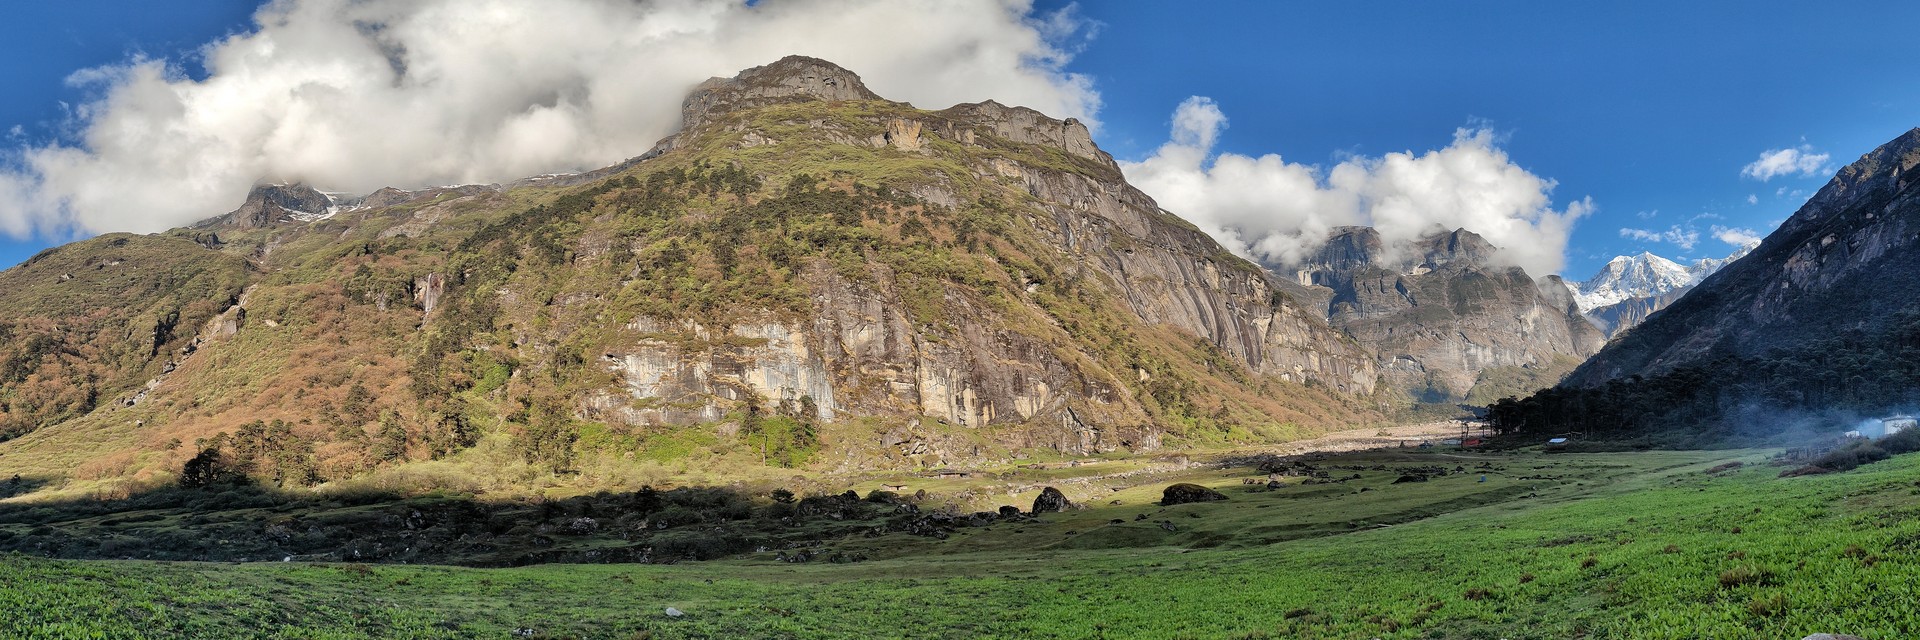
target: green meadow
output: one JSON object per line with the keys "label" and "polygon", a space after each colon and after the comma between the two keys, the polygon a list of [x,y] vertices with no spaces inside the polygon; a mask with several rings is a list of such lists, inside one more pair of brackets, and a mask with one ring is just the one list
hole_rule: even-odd
{"label": "green meadow", "polygon": [[[1345,482],[1308,484],[1287,477],[1277,489],[1243,481],[1267,476],[1252,468],[1199,469],[1166,479],[1208,484],[1230,496],[1224,501],[1163,507],[1154,503],[1160,483],[1118,488],[1102,503],[1033,520],[966,529],[944,540],[900,534],[823,541],[821,551],[871,558],[851,563],[775,561],[770,553],[673,565],[547,565],[502,570],[395,565],[50,560],[17,553],[0,559],[0,638],[468,638],[472,637],[641,638],[1796,638],[1815,632],[1848,633],[1875,640],[1920,637],[1920,468],[1920,455],[1904,455],[1839,474],[1782,478],[1767,450],[1583,454],[1375,452],[1337,455],[1317,463]],[[1468,470],[1416,482],[1394,482],[1420,467]]]}

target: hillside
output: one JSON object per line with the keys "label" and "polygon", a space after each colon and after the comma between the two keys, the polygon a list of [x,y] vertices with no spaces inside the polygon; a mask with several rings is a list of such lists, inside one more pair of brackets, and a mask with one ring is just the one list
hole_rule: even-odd
{"label": "hillside", "polygon": [[[1497,411],[1512,428],[1547,431],[1590,430],[1601,433],[1668,432],[1779,432],[1790,428],[1832,432],[1846,430],[1850,415],[1890,413],[1920,403],[1920,280],[1920,191],[1912,171],[1920,162],[1920,128],[1886,143],[1845,168],[1753,251],[1704,280],[1683,297],[1617,339],[1576,370],[1563,385]],[[1829,413],[1802,417],[1801,411]]]}
{"label": "hillside", "polygon": [[492,185],[338,196],[301,185],[263,185],[235,212],[159,236],[101,238],[50,252],[62,265],[28,263],[0,277],[33,285],[0,288],[0,306],[18,327],[55,322],[48,279],[113,256],[110,243],[149,247],[141,276],[176,283],[101,289],[103,326],[130,336],[155,325],[139,313],[182,313],[132,356],[62,350],[61,366],[102,369],[54,395],[138,400],[25,402],[13,439],[0,444],[0,473],[40,478],[53,490],[123,493],[170,480],[196,457],[273,484],[296,486],[375,474],[385,482],[514,491],[549,483],[614,487],[669,476],[708,478],[901,468],[1291,439],[1378,420],[1373,354],[1322,321],[1298,288],[1236,257],[1129,185],[1081,124],[987,101],[931,112],[876,97],[851,73],[823,61],[794,57],[700,85],[684,103],[685,128],[639,158],[599,171]]}
{"label": "hillside", "polygon": [[110,234],[42,252],[0,276],[0,398],[0,442],[44,425],[136,402],[150,379],[167,372],[202,343],[202,334],[219,334],[225,328],[208,323],[239,300],[244,286],[254,275],[245,261],[179,238]]}

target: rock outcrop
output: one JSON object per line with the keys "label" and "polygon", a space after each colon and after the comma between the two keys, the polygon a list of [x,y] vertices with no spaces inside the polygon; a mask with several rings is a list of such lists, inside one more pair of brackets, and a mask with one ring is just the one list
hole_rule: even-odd
{"label": "rock outcrop", "polygon": [[286,220],[310,220],[329,215],[334,207],[334,200],[325,194],[306,185],[296,184],[256,185],[240,207],[224,216],[211,220],[242,230],[264,227]]}
{"label": "rock outcrop", "polygon": [[1160,505],[1165,506],[1172,506],[1182,504],[1226,500],[1227,496],[1217,491],[1200,485],[1188,483],[1177,483],[1164,488]]}
{"label": "rock outcrop", "polygon": [[1053,487],[1045,487],[1033,502],[1030,513],[1036,515],[1047,513],[1054,513],[1063,511],[1071,507],[1071,503],[1062,492]]}

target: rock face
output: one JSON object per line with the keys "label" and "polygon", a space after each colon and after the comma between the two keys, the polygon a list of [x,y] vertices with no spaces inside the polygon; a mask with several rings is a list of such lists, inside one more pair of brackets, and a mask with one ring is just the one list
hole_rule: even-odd
{"label": "rock face", "polygon": [[1388,383],[1426,402],[1449,402],[1466,398],[1484,370],[1503,367],[1543,367],[1564,356],[1584,357],[1598,350],[1605,341],[1600,331],[1581,317],[1565,286],[1556,279],[1537,282],[1520,268],[1498,264],[1497,249],[1473,232],[1462,230],[1432,234],[1406,246],[1387,247],[1375,230],[1365,227],[1340,227],[1319,252],[1293,269],[1300,282],[1329,290],[1324,313],[1329,322],[1378,352],[1380,370]]}
{"label": "rock face", "polygon": [[[1195,338],[1256,376],[1324,386],[1345,394],[1371,393],[1377,376],[1372,354],[1329,328],[1291,285],[1224,252],[1215,242],[1125,182],[1111,157],[1097,148],[1083,124],[988,101],[930,113],[879,100],[853,74],[818,59],[794,57],[702,84],[686,101],[684,129],[659,145],[657,153],[705,145],[716,136],[738,136],[746,150],[790,144],[882,147],[905,153],[923,153],[935,137],[961,150],[956,160],[978,175],[1012,186],[1032,203],[1021,221],[1052,252],[1071,258],[1071,272],[1026,274],[1019,286],[1031,295],[1061,277],[1109,291],[1138,322]],[[1079,452],[1158,446],[1159,438],[1124,382],[1149,382],[1156,373],[1144,365],[1118,375],[1087,369],[1085,356],[1063,352],[1058,338],[1008,328],[997,314],[965,296],[947,295],[952,327],[934,335],[907,313],[896,273],[876,264],[857,276],[821,267],[803,273],[813,304],[809,318],[715,327],[658,324],[644,317],[627,328],[646,337],[604,355],[609,367],[624,379],[628,397],[598,396],[592,413],[630,424],[682,424],[718,420],[748,398],[770,407],[807,400],[823,420],[849,415],[927,416],[963,427],[1040,423],[1054,426],[1038,445]],[[755,118],[766,107],[851,102],[886,107],[888,113],[850,122],[815,116],[801,132],[758,131]],[[937,206],[971,208],[980,196],[949,177],[919,184],[912,193]],[[1068,164],[1034,162],[1056,152],[1071,160]]]}
{"label": "rock face", "polygon": [[1750,253],[1705,279],[1684,297],[1619,338],[1576,371],[1566,384],[1591,387],[1624,376],[1657,374],[1722,355],[1757,357],[1772,349],[1789,347],[1851,330],[1878,331],[1920,296],[1920,224],[1920,141],[1920,129],[1912,130],[1875,150],[1844,169],[1780,227]]}
{"label": "rock face", "polygon": [[1053,487],[1047,487],[1035,498],[1030,512],[1036,515],[1044,513],[1052,513],[1064,511],[1072,505],[1061,491]]}
{"label": "rock face", "polygon": [[1161,506],[1171,506],[1180,504],[1226,500],[1227,496],[1217,491],[1200,485],[1188,483],[1178,483],[1164,488]]}
{"label": "rock face", "polygon": [[286,184],[282,185],[262,185],[254,187],[241,207],[221,218],[215,218],[243,230],[263,227],[288,219],[310,220],[330,215],[334,205],[333,199],[323,193],[303,184]]}
{"label": "rock face", "polygon": [[785,102],[824,101],[856,101],[879,100],[879,96],[870,91],[856,74],[826,61],[802,56],[789,56],[771,64],[746,70],[732,79],[713,78],[695,87],[683,103],[683,128],[691,130],[705,124],[715,112],[733,112]]}

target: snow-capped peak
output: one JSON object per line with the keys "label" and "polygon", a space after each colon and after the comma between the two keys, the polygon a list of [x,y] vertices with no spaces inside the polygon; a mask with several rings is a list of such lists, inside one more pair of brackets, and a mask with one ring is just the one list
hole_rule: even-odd
{"label": "snow-capped peak", "polygon": [[1696,260],[1689,266],[1646,252],[1631,256],[1616,256],[1594,276],[1583,282],[1568,284],[1574,291],[1575,302],[1583,313],[1634,298],[1654,297],[1692,286],[1751,251],[1758,244],[1741,247],[1725,258],[1711,258]]}
{"label": "snow-capped peak", "polygon": [[1651,253],[1643,252],[1633,256],[1619,256],[1613,259],[1591,278],[1575,286],[1575,302],[1583,311],[1617,303],[1630,298],[1658,295],[1689,286],[1698,281],[1687,267]]}

